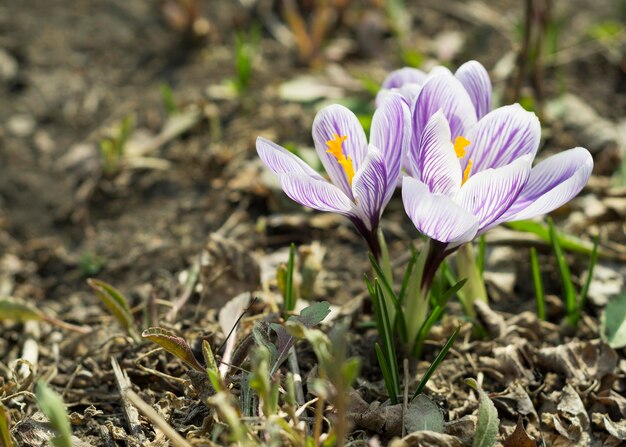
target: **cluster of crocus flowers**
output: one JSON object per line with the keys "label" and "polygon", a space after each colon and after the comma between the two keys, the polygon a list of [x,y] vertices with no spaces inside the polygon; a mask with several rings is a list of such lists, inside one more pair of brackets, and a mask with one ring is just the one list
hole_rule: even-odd
{"label": "cluster of crocus flowers", "polygon": [[430,254],[423,277],[423,286],[427,289],[440,262],[456,249],[499,223],[532,218],[556,209],[576,196],[588,181],[593,165],[592,157],[586,149],[579,147],[562,152],[532,166],[539,146],[541,129],[536,115],[515,104],[491,110],[491,83],[484,67],[476,61],[470,61],[453,73],[441,66],[427,74],[418,70],[405,68],[390,74],[377,98],[377,109],[373,118],[369,146],[357,118],[347,109],[336,105],[320,110],[313,124],[315,146],[328,175],[330,182],[284,148],[262,138],[257,139],[257,151],[266,165],[279,175],[282,187],[288,196],[302,205],[347,216],[367,241],[374,255],[379,256],[375,233],[382,212],[400,179],[405,210],[416,228],[431,239]]}

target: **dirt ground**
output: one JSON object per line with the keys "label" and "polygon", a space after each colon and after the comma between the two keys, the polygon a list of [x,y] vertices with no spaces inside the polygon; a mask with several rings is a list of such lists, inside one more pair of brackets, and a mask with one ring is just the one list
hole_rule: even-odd
{"label": "dirt ground", "polygon": [[[38,446],[50,442],[32,393],[35,378],[43,378],[62,396],[72,416],[74,434],[86,445],[166,445],[143,418],[139,436],[127,424],[111,363],[115,357],[143,399],[159,407],[170,424],[195,445],[223,445],[225,438],[212,438],[206,422],[214,416],[190,387],[188,367],[164,352],[149,353],[156,346],[128,338],[85,282],[92,277],[111,283],[128,297],[140,328],[152,323],[174,330],[198,349],[201,338],[209,335],[216,348],[226,339],[217,321],[217,312],[241,292],[261,290],[260,282],[273,278],[291,243],[324,252],[314,300],[328,300],[351,325],[346,342],[363,364],[355,389],[367,406],[386,397],[373,347],[372,309],[361,277],[369,268],[366,248],[344,218],[308,211],[290,202],[255,154],[255,140],[258,135],[311,152],[310,126],[318,108],[338,100],[364,115],[372,112],[374,94],[366,85],[381,82],[389,71],[404,65],[383,1],[351,1],[334,20],[316,64],[301,62],[277,1],[201,1],[195,36],[177,26],[176,1],[25,0],[0,4],[0,296],[18,297],[69,323],[93,328],[87,337],[43,323],[0,321],[0,401],[10,411],[12,432],[19,445]],[[504,227],[488,232],[486,278],[493,306],[480,315],[489,334],[480,338],[465,324],[454,348],[427,386],[426,393],[443,409],[448,434],[461,443],[412,445],[470,445],[478,399],[462,379],[476,377],[494,401],[501,421],[501,440],[512,431],[520,415],[539,445],[619,446],[626,441],[626,351],[611,349],[600,337],[600,315],[608,300],[624,290],[626,190],[615,182],[626,148],[626,10],[618,0],[553,2],[551,32],[544,36],[550,47],[537,79],[530,70],[523,77],[521,97],[541,114],[544,135],[540,158],[571,146],[586,146],[595,157],[594,176],[578,198],[553,214],[561,229],[588,242],[598,234],[602,251],[581,324],[576,331],[563,323],[563,292],[549,244]],[[470,59],[480,60],[491,73],[497,101],[508,102],[518,73],[524,8],[520,1],[405,1],[409,33],[402,38],[427,68],[441,62],[453,68]],[[408,242],[418,238],[397,197],[387,209],[383,226],[398,269],[406,259]],[[228,87],[235,75],[235,34],[252,35],[257,28],[260,37],[253,50],[250,86],[238,94]],[[434,329],[412,381],[420,377],[462,317],[459,305],[453,302],[448,316]],[[537,321],[528,258],[529,246],[538,248],[548,297],[548,322]],[[100,146],[130,116],[134,124],[121,162],[111,170],[104,164]],[[395,433],[389,426],[356,417],[349,437],[355,445],[377,438],[384,446]],[[567,258],[578,285],[583,284],[589,256],[569,252]],[[300,342],[301,368],[306,376],[315,360],[309,346]],[[162,93],[164,84],[170,87],[178,113],[168,115]],[[189,300],[172,319],[167,314],[181,296]],[[33,365],[30,374],[19,371],[26,353]],[[599,38],[609,26],[618,26],[617,37]],[[252,314],[268,314],[270,306],[258,303]],[[300,1],[306,15],[315,2]]]}

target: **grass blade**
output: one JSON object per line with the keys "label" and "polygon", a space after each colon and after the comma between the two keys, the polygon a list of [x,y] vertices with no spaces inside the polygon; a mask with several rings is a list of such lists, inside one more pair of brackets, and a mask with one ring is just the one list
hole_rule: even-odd
{"label": "grass blade", "polygon": [[537,314],[539,319],[545,321],[546,317],[545,310],[545,296],[537,254],[535,247],[531,247],[530,252],[530,257],[532,274],[534,287],[537,305]]}
{"label": "grass blade", "polygon": [[584,284],[583,288],[580,293],[578,300],[579,306],[579,314],[583,310],[586,302],[589,289],[591,282],[593,278],[593,274],[597,260],[598,254],[599,240],[599,236],[594,237],[594,246],[590,257],[587,277]]}
{"label": "grass blade", "polygon": [[293,288],[293,280],[295,264],[295,245],[293,242],[290,246],[289,257],[287,268],[286,278],[285,293],[284,297],[285,311],[288,313],[292,312],[295,308],[296,302],[295,296]]}
{"label": "grass blade", "polygon": [[563,291],[565,295],[565,300],[567,316],[569,323],[574,326],[577,324],[578,316],[578,307],[576,294],[570,270],[568,266],[552,219],[548,218],[550,241],[555,255],[563,286]]}
{"label": "grass blade", "polygon": [[452,335],[448,340],[439,353],[435,359],[424,374],[417,387],[411,399],[411,401],[422,392],[428,381],[432,375],[437,369],[446,356],[449,351],[452,347],[455,341],[459,334],[461,326],[458,326]]}
{"label": "grass blade", "polygon": [[370,261],[379,284],[384,288],[382,297],[386,305],[389,300],[391,305],[393,305],[394,311],[393,323],[392,328],[397,329],[402,340],[406,343],[407,337],[406,322],[404,318],[404,313],[398,299],[379,264],[371,253],[369,255]]}
{"label": "grass blade", "polygon": [[381,353],[384,357],[389,372],[388,376],[390,380],[388,387],[391,387],[394,391],[393,395],[390,395],[390,399],[397,401],[397,397],[399,394],[399,375],[392,329],[384,299],[382,289],[377,279],[375,279],[373,287],[375,292],[372,295],[372,301],[379,334],[382,344]]}
{"label": "grass blade", "polygon": [[5,407],[0,403],[0,447],[13,447],[13,443],[10,434],[9,424],[10,422],[9,415]]}
{"label": "grass blade", "polygon": [[390,400],[393,405],[398,403],[397,395],[397,391],[394,389],[392,373],[391,372],[386,358],[379,344],[376,342],[375,347],[376,354],[384,381]]}

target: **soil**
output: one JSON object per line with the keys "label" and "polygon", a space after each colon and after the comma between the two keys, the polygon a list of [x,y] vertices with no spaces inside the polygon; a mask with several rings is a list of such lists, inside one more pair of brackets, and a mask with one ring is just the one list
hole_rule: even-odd
{"label": "soil", "polygon": [[[289,243],[324,251],[320,276],[311,300],[328,300],[342,314],[322,327],[326,331],[338,321],[348,320],[350,354],[361,357],[361,372],[354,389],[367,404],[385,401],[385,390],[373,347],[372,308],[361,277],[369,270],[366,248],[345,219],[303,209],[290,202],[256,156],[255,140],[258,135],[311,152],[310,126],[319,107],[339,99],[365,115],[373,110],[373,95],[363,80],[381,82],[389,71],[403,65],[396,38],[379,1],[351,1],[335,19],[318,60],[311,66],[299,60],[296,49],[276,39],[276,20],[283,22],[278,1],[202,2],[192,32],[171,11],[185,2],[26,0],[0,5],[0,225],[0,295],[17,297],[68,323],[93,328],[88,337],[44,323],[0,321],[0,400],[9,412],[17,445],[36,446],[48,441],[33,394],[35,376],[49,382],[69,407],[75,436],[89,445],[156,445],[159,436],[144,418],[138,435],[129,428],[110,360],[115,357],[144,401],[159,406],[171,425],[186,437],[207,446],[211,433],[202,429],[213,416],[190,385],[189,368],[154,345],[129,338],[87,285],[87,278],[97,278],[115,286],[127,296],[140,328],[157,325],[173,329],[197,349],[206,335],[216,349],[226,338],[217,321],[218,310],[240,293],[260,290],[260,282],[271,283],[278,262],[286,262]],[[430,381],[425,392],[441,406],[450,434],[469,446],[479,400],[463,380],[474,376],[493,399],[501,420],[501,439],[512,432],[521,415],[530,435],[547,445],[622,445],[626,412],[626,358],[624,349],[612,350],[600,337],[599,318],[608,298],[598,278],[578,329],[563,324],[563,292],[553,256],[547,244],[501,228],[487,235],[486,277],[493,306],[480,315],[488,333],[480,336],[465,323],[454,349]],[[563,229],[588,242],[598,233],[604,253],[598,265],[623,281],[626,272],[624,225],[626,193],[611,182],[625,151],[626,69],[625,12],[615,1],[563,2],[554,5],[556,53],[544,58],[540,97],[530,75],[525,77],[522,98],[533,99],[545,130],[541,156],[577,145],[589,147],[597,162],[589,186],[573,202],[553,215]],[[475,58],[489,68],[499,100],[505,103],[516,75],[515,54],[519,50],[523,8],[519,2],[474,2],[407,2],[409,48],[421,55],[424,68],[440,63],[453,67]],[[383,226],[399,275],[407,258],[409,242],[417,238],[397,196],[387,209]],[[238,94],[227,86],[235,76],[235,35],[259,32],[249,87]],[[462,318],[459,304],[451,303],[450,312],[433,332],[410,380],[417,381]],[[549,322],[537,321],[528,258],[529,245],[539,248],[547,296]],[[114,136],[125,118],[132,117],[133,127],[122,162],[110,171],[102,160],[101,141]],[[566,113],[550,113],[563,94],[572,95],[592,110],[586,127]],[[356,442],[378,437],[383,443],[399,433],[375,427],[367,418],[356,421],[349,438]],[[621,25],[621,41],[593,41],[593,30],[611,21]],[[253,321],[277,310],[264,300],[248,312],[240,339],[249,331]],[[578,285],[582,285],[589,257],[569,252],[567,258]],[[296,347],[304,376],[316,362],[310,346],[302,342]],[[37,342],[30,375],[18,371],[30,340]],[[171,89],[178,115],[168,114],[162,94],[164,84]],[[301,82],[298,92],[312,95],[302,101],[284,88],[292,80]],[[169,135],[166,126],[182,116],[191,121]],[[189,299],[172,320],[166,317],[181,296]],[[621,425],[622,439],[604,418]],[[306,12],[314,1],[299,3]],[[200,268],[196,283],[187,281]]]}

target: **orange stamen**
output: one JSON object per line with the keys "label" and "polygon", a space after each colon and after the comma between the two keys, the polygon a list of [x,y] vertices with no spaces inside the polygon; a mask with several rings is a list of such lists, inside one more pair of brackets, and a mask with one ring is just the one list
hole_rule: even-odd
{"label": "orange stamen", "polygon": [[352,180],[355,174],[353,165],[351,157],[346,157],[342,149],[342,143],[347,140],[348,136],[340,136],[334,133],[334,139],[326,141],[328,148],[327,152],[334,156],[344,171],[347,179],[350,186],[352,185]]}
{"label": "orange stamen", "polygon": [[465,138],[462,136],[457,136],[453,144],[454,148],[457,158],[462,158],[464,157],[466,152],[465,149],[469,144],[470,146],[470,141]]}

